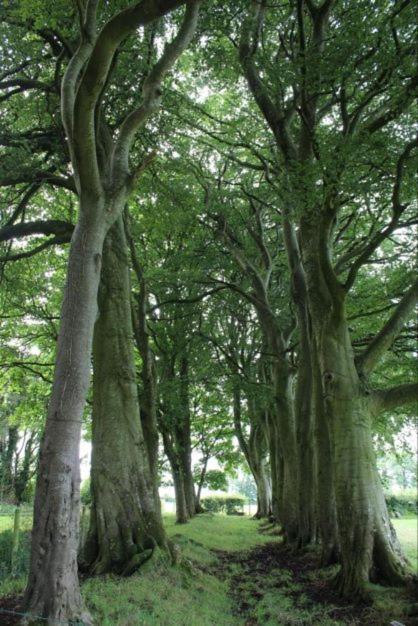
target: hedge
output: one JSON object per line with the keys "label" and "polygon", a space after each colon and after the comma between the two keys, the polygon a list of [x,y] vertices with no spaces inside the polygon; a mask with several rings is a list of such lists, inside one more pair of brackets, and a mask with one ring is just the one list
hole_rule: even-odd
{"label": "hedge", "polygon": [[246,502],[246,498],[240,495],[236,495],[221,495],[207,496],[201,499],[201,504],[206,511],[216,513],[225,513],[228,515],[233,515],[239,513],[243,508]]}
{"label": "hedge", "polygon": [[418,496],[416,490],[406,490],[402,492],[392,493],[385,493],[385,497],[389,512],[391,517],[401,517],[408,514],[418,514]]}

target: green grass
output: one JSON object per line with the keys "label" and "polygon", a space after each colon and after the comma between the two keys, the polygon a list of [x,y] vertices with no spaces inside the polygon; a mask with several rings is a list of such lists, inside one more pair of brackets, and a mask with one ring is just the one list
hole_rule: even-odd
{"label": "green grass", "polygon": [[256,532],[260,526],[259,522],[247,516],[242,517],[210,514],[198,515],[193,521],[183,525],[175,525],[175,515],[165,515],[164,518],[165,525],[169,536],[180,535],[201,543],[204,547],[208,549],[232,551],[239,550],[247,550],[259,544],[272,541],[271,535],[265,535]]}
{"label": "green grass", "polygon": [[127,579],[118,579],[110,576],[97,579],[91,579],[83,585],[82,592],[87,605],[100,626],[138,626],[142,625],[193,626],[216,624],[223,626],[231,626],[242,623],[234,619],[232,603],[227,594],[228,585],[212,575],[181,566],[160,571],[156,568],[145,572],[141,572]]}
{"label": "green grass", "polygon": [[[328,616],[330,606],[311,603],[303,593],[303,585],[293,580],[291,573],[284,569],[273,570],[266,576],[244,571],[240,563],[233,563],[219,575],[216,550],[243,552],[263,543],[275,541],[271,535],[258,533],[260,523],[250,518],[205,514],[184,525],[176,525],[174,515],[164,515],[168,535],[181,546],[182,562],[179,567],[168,567],[154,558],[132,577],[123,579],[111,576],[88,579],[82,586],[83,596],[97,623],[104,626],[243,626],[250,615],[266,626],[302,624],[317,624],[323,626],[341,626],[349,622],[335,621]],[[374,601],[372,612],[373,623],[383,615],[400,618],[407,601],[398,590],[374,586],[372,590]],[[416,567],[417,518],[394,520],[395,529],[409,558]],[[25,579],[20,571],[16,579],[5,576],[0,580],[0,596],[17,593],[23,589]],[[11,535],[12,517],[0,517],[0,561],[5,557]],[[230,592],[235,586],[235,591],[248,599],[248,613],[245,617],[236,613],[236,605]],[[329,572],[316,570],[315,578],[328,577]],[[22,543],[27,547],[28,533],[22,533]],[[264,591],[260,599],[253,593],[257,588]],[[30,524],[30,518],[24,518],[26,529]]]}
{"label": "green grass", "polygon": [[394,520],[392,521],[399,539],[407,557],[411,563],[414,572],[418,574],[418,548],[417,544],[418,536],[418,517],[409,517]]}
{"label": "green grass", "polygon": [[[4,505],[4,504],[0,506],[0,533],[13,528],[15,507],[11,505]],[[21,506],[20,522],[21,530],[30,530],[32,526],[32,508],[26,505]]]}
{"label": "green grass", "polygon": [[228,581],[219,579],[207,569],[216,565],[217,557],[209,550],[247,550],[262,542],[272,541],[272,536],[264,536],[257,533],[259,523],[247,517],[238,517],[206,514],[198,517],[188,524],[176,526],[174,514],[164,516],[168,535],[181,546],[183,565],[177,568],[162,569],[151,565],[148,571],[144,570],[128,579],[119,579],[111,576],[87,581],[82,588],[86,603],[102,626],[212,626],[244,626],[244,620],[234,614],[233,602],[228,594]]}

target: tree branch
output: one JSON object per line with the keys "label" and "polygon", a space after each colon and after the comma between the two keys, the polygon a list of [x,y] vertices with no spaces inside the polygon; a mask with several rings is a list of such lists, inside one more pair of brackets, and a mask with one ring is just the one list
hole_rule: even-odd
{"label": "tree branch", "polygon": [[418,400],[418,383],[407,383],[384,390],[375,390],[372,394],[371,401],[373,414],[375,415],[383,411],[387,411],[407,404],[417,402]]}
{"label": "tree branch", "polygon": [[76,94],[73,110],[73,137],[74,159],[81,185],[86,190],[96,196],[101,195],[102,187],[97,159],[95,133],[95,109],[113,62],[113,58],[121,42],[138,27],[149,23],[168,13],[183,4],[185,0],[143,0],[121,11],[106,23],[96,39],[92,50],[89,55],[89,43],[87,50],[88,61]]}
{"label": "tree branch", "polygon": [[262,80],[254,62],[254,56],[258,46],[259,33],[263,22],[266,4],[264,0],[260,2],[252,1],[252,8],[243,23],[239,48],[239,59],[251,92],[256,102],[263,114],[273,133],[275,138],[283,153],[287,160],[294,154],[294,147],[286,127],[284,114],[277,102],[273,103],[266,86]]}
{"label": "tree branch", "polygon": [[172,68],[176,61],[189,44],[196,29],[200,2],[196,0],[188,0],[183,21],[177,34],[171,42],[167,44],[161,57],[153,67],[144,82],[142,90],[142,103],[138,108],[127,115],[120,128],[119,136],[115,146],[112,165],[113,179],[118,180],[120,176],[127,176],[129,171],[129,153],[136,133],[149,117],[159,107],[161,99],[161,82],[166,73]]}
{"label": "tree branch", "polygon": [[399,225],[399,222],[404,211],[408,206],[401,203],[401,189],[406,163],[412,150],[418,146],[418,135],[406,145],[397,162],[396,169],[396,175],[392,195],[392,217],[386,228],[379,230],[375,236],[369,241],[353,263],[349,270],[344,286],[347,292],[351,288],[354,283],[359,270],[369,259],[382,242],[392,234]]}
{"label": "tree branch", "polygon": [[411,314],[418,299],[418,279],[415,282],[400,301],[392,315],[377,335],[373,339],[362,354],[357,358],[356,363],[358,371],[361,376],[367,376],[373,369],[385,351],[389,349],[405,322]]}
{"label": "tree branch", "polygon": [[67,240],[70,241],[74,227],[71,223],[59,220],[48,220],[46,221],[24,222],[19,224],[11,225],[0,229],[0,242],[18,238],[22,238],[33,234],[54,235],[62,237],[67,237]]}

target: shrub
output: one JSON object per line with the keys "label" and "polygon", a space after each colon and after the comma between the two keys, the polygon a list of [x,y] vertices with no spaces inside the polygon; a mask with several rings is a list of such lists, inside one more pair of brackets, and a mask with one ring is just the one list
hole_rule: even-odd
{"label": "shrub", "polygon": [[81,487],[80,493],[81,503],[85,506],[91,506],[92,500],[91,493],[90,478],[88,478],[82,482]]}
{"label": "shrub", "polygon": [[201,499],[201,504],[206,511],[216,513],[225,513],[228,515],[233,515],[238,513],[243,507],[246,502],[246,498],[240,495],[231,494],[233,495],[221,495],[207,496]]}
{"label": "shrub", "polygon": [[392,517],[401,517],[408,514],[418,514],[418,498],[416,490],[407,490],[399,492],[389,492],[385,493],[385,497],[389,512]]}

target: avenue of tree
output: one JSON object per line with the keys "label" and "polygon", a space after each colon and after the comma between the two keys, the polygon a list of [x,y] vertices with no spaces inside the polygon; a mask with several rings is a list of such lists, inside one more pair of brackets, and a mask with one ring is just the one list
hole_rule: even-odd
{"label": "avenue of tree", "polygon": [[[226,472],[241,464],[252,474],[257,487],[258,515],[280,525],[284,540],[296,550],[320,544],[322,564],[340,563],[335,585],[341,595],[362,596],[369,581],[405,585],[409,568],[389,518],[376,461],[376,443],[393,441],[412,421],[418,394],[413,362],[417,331],[414,315],[418,294],[414,263],[417,216],[418,114],[418,69],[414,1],[316,0],[218,2],[213,0],[74,1],[34,2],[23,0],[2,5],[2,66],[0,76],[0,260],[1,378],[0,489],[21,503],[36,472],[30,570],[25,596],[25,611],[53,623],[92,622],[81,600],[78,575],[130,574],[151,558],[169,567],[182,558],[165,533],[158,490],[163,467],[172,474],[178,524],[201,512],[201,488],[217,475],[209,467],[213,457]],[[92,438],[91,511],[88,532],[79,550],[81,428]]]}

